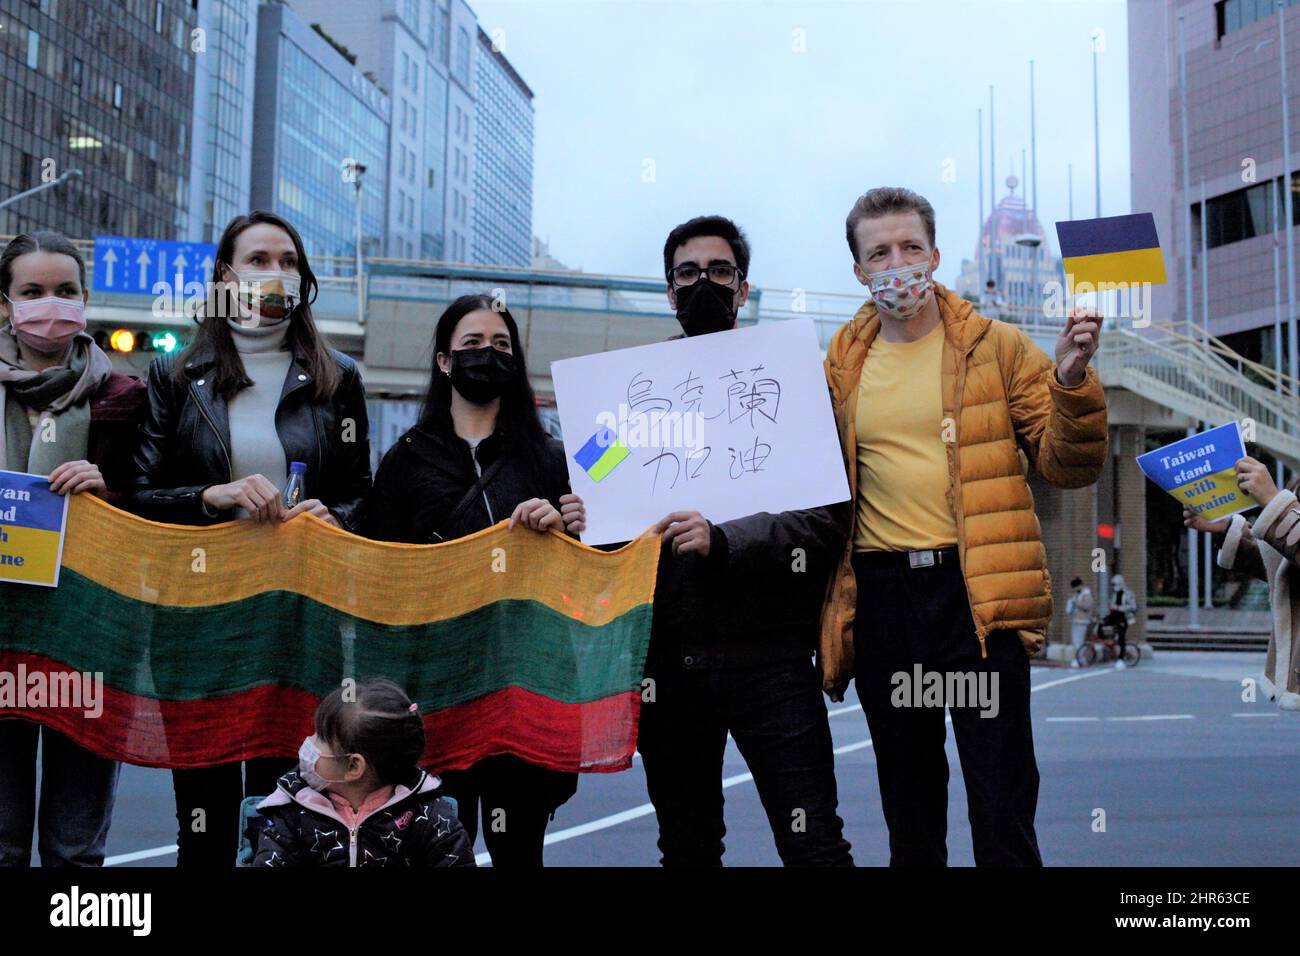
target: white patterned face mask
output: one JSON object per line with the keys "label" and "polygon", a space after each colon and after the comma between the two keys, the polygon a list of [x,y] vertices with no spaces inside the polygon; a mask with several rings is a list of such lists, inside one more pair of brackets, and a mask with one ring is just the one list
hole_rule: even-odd
{"label": "white patterned face mask", "polygon": [[907,320],[920,313],[929,300],[933,285],[929,261],[868,274],[869,286],[878,311],[893,319]]}

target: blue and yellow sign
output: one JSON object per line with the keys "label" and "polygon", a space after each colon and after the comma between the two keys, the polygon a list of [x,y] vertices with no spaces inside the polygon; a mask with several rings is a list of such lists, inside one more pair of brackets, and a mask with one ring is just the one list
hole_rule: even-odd
{"label": "blue and yellow sign", "polygon": [[55,587],[58,583],[67,510],[67,497],[51,492],[48,480],[44,477],[0,470],[0,582],[13,582]]}
{"label": "blue and yellow sign", "polygon": [[1234,421],[1189,437],[1137,457],[1137,462],[1144,474],[1181,503],[1208,520],[1216,520],[1256,507],[1257,503],[1239,488],[1236,481],[1235,463],[1246,455],[1238,422]]}

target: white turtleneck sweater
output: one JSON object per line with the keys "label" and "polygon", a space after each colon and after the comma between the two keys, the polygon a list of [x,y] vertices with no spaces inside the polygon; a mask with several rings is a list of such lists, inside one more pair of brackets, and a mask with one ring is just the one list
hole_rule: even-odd
{"label": "white turtleneck sweater", "polygon": [[[275,415],[291,361],[291,353],[284,349],[289,323],[285,321],[273,326],[247,329],[231,323],[232,336],[247,375],[254,385],[239,391],[228,403],[233,481],[260,473],[281,491],[287,482],[288,468],[285,452],[275,427]],[[236,517],[247,517],[248,511],[236,508]]]}

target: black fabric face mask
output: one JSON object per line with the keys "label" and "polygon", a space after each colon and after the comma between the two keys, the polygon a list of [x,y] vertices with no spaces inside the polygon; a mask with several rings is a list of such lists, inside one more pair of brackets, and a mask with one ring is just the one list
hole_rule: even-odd
{"label": "black fabric face mask", "polygon": [[514,380],[517,370],[513,356],[492,346],[486,346],[481,348],[453,350],[450,354],[451,364],[449,375],[452,386],[466,400],[475,404],[486,404],[501,396],[506,386]]}
{"label": "black fabric face mask", "polygon": [[733,305],[735,291],[702,277],[695,284],[675,290],[677,305],[677,318],[687,336],[693,336],[728,330],[734,327],[736,319],[736,311]]}

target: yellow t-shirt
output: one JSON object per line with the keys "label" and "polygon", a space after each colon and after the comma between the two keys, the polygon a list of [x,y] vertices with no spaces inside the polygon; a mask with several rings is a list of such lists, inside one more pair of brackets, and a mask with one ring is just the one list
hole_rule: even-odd
{"label": "yellow t-shirt", "polygon": [[948,547],[957,543],[956,521],[946,499],[950,484],[946,448],[943,439],[943,411],[941,377],[944,330],[942,324],[915,342],[886,342],[877,334],[864,361],[857,396],[856,424],[858,481],[854,551],[897,551]]}

